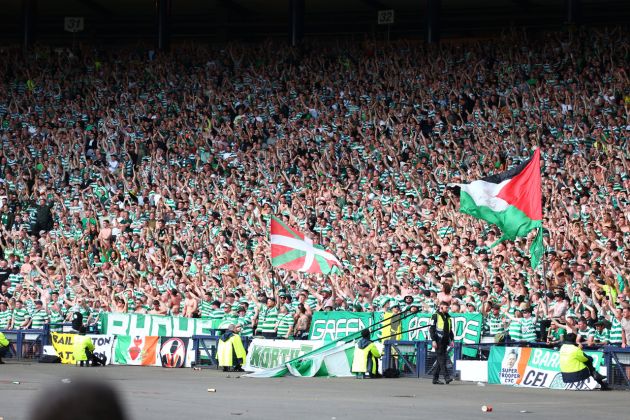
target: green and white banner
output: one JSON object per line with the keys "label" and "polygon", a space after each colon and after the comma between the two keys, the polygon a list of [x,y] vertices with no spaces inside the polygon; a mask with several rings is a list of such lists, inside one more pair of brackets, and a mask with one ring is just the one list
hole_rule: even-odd
{"label": "green and white banner", "polygon": [[248,352],[244,369],[248,371],[257,372],[266,369],[278,367],[289,361],[299,357],[321,347],[325,344],[323,341],[305,340],[281,340],[259,339],[255,339],[249,345]]}
{"label": "green and white banner", "polygon": [[[383,319],[383,312],[368,313],[358,312],[339,311],[337,312],[314,312],[311,324],[309,339],[314,340],[334,341],[358,332],[370,326]],[[482,334],[482,315],[478,313],[467,313],[465,314],[452,314],[453,326],[455,341],[467,344],[479,344]],[[424,313],[407,316],[402,321],[400,341],[417,341],[430,340],[429,329],[432,314]],[[476,356],[476,348],[468,348],[464,346],[462,351],[465,356]],[[381,336],[380,330],[372,337],[377,338]],[[380,328],[381,324],[377,324],[376,328]],[[383,331],[390,331],[386,327]]]}
{"label": "green and white banner", "polygon": [[[455,342],[466,344],[479,344],[482,334],[482,325],[483,319],[481,313],[467,313],[463,314],[451,314]],[[402,322],[402,331],[410,331],[402,334],[401,340],[412,341],[417,341],[430,340],[429,327],[432,314],[421,313],[405,318]],[[476,356],[477,349],[464,346],[462,348],[462,354],[468,356],[472,357]]]}
{"label": "green and white banner", "polygon": [[[541,348],[529,348],[492,346],[488,363],[488,382],[492,384],[500,384],[530,387],[575,390],[587,390],[599,388],[598,384],[591,378],[585,381],[574,383],[565,383],[562,379],[559,366],[559,351]],[[593,366],[598,370],[603,364],[603,353],[587,351],[585,353],[593,357]]]}
{"label": "green and white banner", "polygon": [[356,333],[372,325],[377,321],[382,319],[382,313],[378,312],[354,312],[346,311],[324,312],[319,311],[313,313],[309,337],[310,340],[314,340],[335,341],[339,339]]}
{"label": "green and white banner", "polygon": [[[323,376],[328,377],[345,377],[352,376],[351,369],[355,342],[343,343],[339,342],[326,344],[321,341],[293,341],[254,339],[250,345],[244,370],[254,372],[247,375],[249,377],[265,378],[274,377],[280,377],[290,374],[294,376],[305,377]],[[309,348],[313,349],[309,352],[304,352]]]}
{"label": "green and white banner", "polygon": [[222,321],[206,319],[151,315],[137,314],[101,313],[102,334],[107,334],[137,337],[135,336],[186,337],[191,337],[194,335],[211,335],[214,330],[218,329]]}

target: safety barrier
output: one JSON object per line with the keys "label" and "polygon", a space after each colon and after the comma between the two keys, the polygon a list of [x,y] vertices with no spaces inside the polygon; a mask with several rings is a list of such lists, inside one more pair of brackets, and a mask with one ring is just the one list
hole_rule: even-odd
{"label": "safety barrier", "polygon": [[45,325],[43,329],[11,330],[2,330],[2,331],[9,342],[8,350],[4,357],[8,358],[23,359],[37,359],[42,356],[44,346],[50,344],[49,333],[49,326]]}
{"label": "safety barrier", "polygon": [[[419,378],[432,376],[436,363],[436,353],[431,351],[431,341],[402,341],[388,340],[384,342],[383,370],[390,368],[398,369],[403,376],[415,377]],[[608,373],[608,382],[612,389],[630,389],[630,348],[624,348],[613,346],[584,346],[583,350],[597,350],[603,352],[605,365]],[[464,344],[468,348],[477,349],[475,357],[462,356],[462,344],[456,343],[450,359],[451,364],[447,359],[447,367],[451,372],[451,377],[458,377],[458,372],[451,370],[458,360],[487,360],[491,348],[495,346],[506,346],[505,343],[492,343]],[[523,343],[512,342],[507,345],[513,347],[550,348],[558,348],[558,344],[554,346],[543,342]]]}
{"label": "safety barrier", "polygon": [[607,368],[608,382],[611,387],[615,389],[630,389],[630,348],[625,348],[610,346],[603,347],[605,361]]}
{"label": "safety barrier", "polygon": [[[383,366],[383,370],[392,368],[398,370],[401,375],[419,378],[432,376],[437,364],[436,353],[431,350],[431,341],[404,341],[386,340],[384,343]],[[453,368],[455,361],[461,358],[461,351],[462,347],[460,343],[455,343],[452,353],[452,358],[446,363],[452,377],[457,377],[457,371]]]}
{"label": "safety barrier", "polygon": [[[217,354],[219,335],[192,335],[194,356],[194,367],[203,368],[209,368],[213,367],[218,368]],[[252,338],[250,337],[241,337],[245,350],[247,351]]]}
{"label": "safety barrier", "polygon": [[[72,323],[66,322],[68,323],[59,323],[49,324],[48,327],[50,332],[68,333],[77,332],[72,326]],[[90,325],[86,325],[87,333],[90,334],[99,334],[99,329],[97,324],[92,324]]]}

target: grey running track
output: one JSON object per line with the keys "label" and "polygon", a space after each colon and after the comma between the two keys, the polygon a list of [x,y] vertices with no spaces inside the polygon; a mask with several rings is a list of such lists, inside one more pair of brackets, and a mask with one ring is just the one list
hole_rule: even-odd
{"label": "grey running track", "polygon": [[[627,391],[593,392],[559,391],[486,385],[482,387],[474,383],[454,382],[447,386],[433,386],[430,380],[405,378],[395,379],[361,380],[346,378],[301,378],[257,379],[241,377],[233,373],[227,374],[215,370],[169,369],[153,367],[135,367],[113,366],[97,368],[82,368],[64,365],[23,364],[10,361],[0,367],[0,416],[7,420],[29,419],[30,409],[47,387],[66,387],[62,380],[86,377],[105,381],[115,387],[121,396],[130,420],[189,419],[194,420],[217,419],[290,419],[311,420],[440,418],[445,419],[629,419],[630,395]],[[491,405],[494,411],[486,413],[481,411],[481,405]],[[207,392],[211,387],[217,392]]]}

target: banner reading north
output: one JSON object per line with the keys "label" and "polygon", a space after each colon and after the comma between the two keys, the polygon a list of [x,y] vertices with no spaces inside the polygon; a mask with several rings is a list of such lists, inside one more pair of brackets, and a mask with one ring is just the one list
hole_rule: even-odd
{"label": "banner reading north", "polygon": [[249,346],[244,368],[248,371],[256,372],[262,370],[279,366],[286,362],[317,349],[325,344],[323,341],[303,340],[290,341],[284,340],[254,339]]}
{"label": "banner reading north", "polygon": [[280,377],[289,374],[294,376],[307,377],[321,376],[330,377],[345,377],[352,376],[351,368],[354,349],[354,343],[326,343],[322,341],[315,341],[309,340],[299,341],[254,339],[249,347],[244,369],[249,372],[248,377],[266,378],[271,377]]}
{"label": "banner reading north", "polygon": [[[74,351],[74,338],[77,334],[65,333],[56,333],[51,333],[53,347],[60,358],[63,364],[75,364]],[[113,345],[115,340],[113,335],[88,335],[92,340],[95,347],[94,354],[102,358],[104,355],[107,359],[107,364],[112,364],[112,355]]]}
{"label": "banner reading north", "polygon": [[[596,389],[600,386],[591,378],[585,381],[569,384],[563,382],[559,366],[559,351],[541,348],[528,348],[492,346],[488,363],[488,382],[492,384],[519,385],[517,386],[559,389],[576,390]],[[585,353],[593,357],[593,366],[598,370],[602,365],[604,353],[587,351]]]}

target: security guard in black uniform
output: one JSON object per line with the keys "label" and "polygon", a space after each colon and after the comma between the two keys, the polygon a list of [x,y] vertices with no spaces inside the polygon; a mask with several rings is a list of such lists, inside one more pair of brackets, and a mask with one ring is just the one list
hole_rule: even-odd
{"label": "security guard in black uniform", "polygon": [[449,384],[452,380],[447,369],[446,364],[449,349],[452,345],[454,341],[454,337],[452,327],[452,320],[449,314],[449,305],[445,302],[441,302],[437,312],[431,316],[430,334],[432,341],[433,350],[436,352],[437,364],[433,377],[433,384],[441,385],[445,384],[439,380],[440,373],[443,372],[446,384]]}

